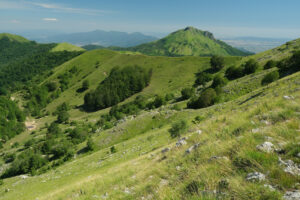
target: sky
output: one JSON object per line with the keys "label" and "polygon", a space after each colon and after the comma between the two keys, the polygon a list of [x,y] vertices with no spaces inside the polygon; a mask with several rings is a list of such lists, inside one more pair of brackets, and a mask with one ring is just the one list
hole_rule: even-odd
{"label": "sky", "polygon": [[111,30],[129,32],[140,32],[153,35],[166,34],[187,26],[191,26],[214,33],[218,37],[229,37],[246,36],[261,37],[284,38],[296,38],[300,37],[300,0],[0,0],[0,32],[7,31],[28,31],[45,30],[55,32],[85,32],[95,30]]}

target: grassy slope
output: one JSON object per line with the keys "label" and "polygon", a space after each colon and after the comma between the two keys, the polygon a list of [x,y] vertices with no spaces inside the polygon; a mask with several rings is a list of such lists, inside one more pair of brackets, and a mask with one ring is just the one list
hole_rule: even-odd
{"label": "grassy slope", "polygon": [[52,48],[50,52],[63,51],[84,51],[84,49],[80,47],[67,43],[61,43],[57,44],[53,49]]}
{"label": "grassy slope", "polygon": [[[98,134],[93,137],[103,149],[86,156],[82,156],[56,169],[39,176],[31,177],[24,180],[19,177],[6,179],[3,186],[0,186],[0,199],[90,199],[99,198],[108,192],[107,199],[140,199],[144,197],[155,199],[193,199],[184,193],[184,187],[193,180],[202,181],[207,191],[215,190],[219,180],[226,178],[230,185],[228,192],[237,199],[255,199],[263,193],[268,194],[269,190],[262,185],[266,183],[280,187],[279,191],[290,189],[299,179],[287,175],[278,164],[276,154],[259,153],[254,147],[268,139],[278,146],[282,143],[299,142],[299,134],[297,130],[299,126],[299,117],[297,113],[300,109],[300,95],[298,90],[300,79],[300,72],[284,79],[254,91],[234,101],[198,110],[170,111],[168,107],[154,111],[142,113],[135,119],[119,124],[116,128]],[[205,120],[197,125],[190,124],[188,134],[188,144],[180,148],[174,148],[175,139],[171,140],[167,131],[171,122],[184,118],[190,122],[197,115],[205,116]],[[238,171],[234,166],[232,161],[235,156],[250,158],[253,163],[258,163],[256,170],[268,174],[267,181],[258,184],[245,181],[246,172]],[[125,135],[136,134],[134,138],[127,140],[115,145],[118,151],[116,154],[110,155],[103,141],[118,135]],[[203,143],[198,150],[189,155],[185,155],[184,151],[190,146],[199,142]],[[277,115],[286,111],[293,112],[284,120],[278,120]],[[165,146],[173,147],[163,160],[164,155],[159,151]],[[210,156],[226,156],[228,160],[209,161]],[[292,95],[296,99],[292,100],[284,99],[282,95]],[[273,124],[267,126],[262,123],[260,119],[266,119]],[[241,126],[242,130],[237,136],[234,130]],[[199,135],[194,132],[200,128],[204,133]],[[260,128],[258,133],[252,133],[252,129]],[[10,192],[4,192],[4,188],[11,188]],[[254,98],[250,98],[256,94],[261,94]],[[199,199],[209,199],[203,196]]]}
{"label": "grassy slope", "polygon": [[4,38],[7,38],[11,41],[23,43],[26,43],[31,42],[25,38],[18,35],[11,34],[7,33],[0,33],[0,40]]}
{"label": "grassy slope", "polygon": [[175,32],[160,40],[140,45],[135,47],[129,48],[129,50],[141,52],[148,55],[178,56],[187,55],[199,56],[220,55],[227,56],[231,55],[240,56],[246,55],[245,53],[239,50],[232,47],[221,41],[214,39],[212,34],[208,32],[202,31],[192,27],[187,27],[187,28]]}
{"label": "grassy slope", "polygon": [[[162,57],[155,57],[114,52],[107,50],[96,50],[87,52],[55,69],[54,73],[47,81],[57,81],[57,76],[75,66],[79,69],[79,73],[70,80],[70,88],[63,93],[60,97],[48,105],[47,110],[52,111],[61,103],[66,102],[72,105],[79,105],[83,104],[84,93],[77,93],[76,90],[81,88],[82,82],[87,79],[91,84],[90,89],[95,89],[102,80],[109,74],[111,69],[116,66],[124,67],[130,65],[139,65],[146,68],[153,68],[153,73],[150,85],[140,93],[147,96],[152,96],[156,94],[163,95],[170,92],[179,93],[180,89],[187,87],[192,85],[195,79],[195,73],[203,70],[209,68],[209,58],[197,57],[182,57],[178,58]],[[86,113],[80,111],[77,109],[71,111],[73,118],[87,116]],[[229,57],[225,59],[228,64],[240,60],[240,57]],[[99,117],[99,112],[98,112],[91,114]],[[95,65],[98,60],[99,66],[97,69]],[[128,99],[132,100],[135,96]]]}
{"label": "grassy slope", "polygon": [[[81,155],[76,159],[56,169],[39,176],[31,177],[24,180],[19,177],[6,179],[0,189],[0,199],[53,199],[90,199],[99,198],[107,192],[109,199],[139,199],[143,196],[155,199],[178,199],[187,198],[182,196],[185,186],[193,180],[202,181],[205,185],[205,189],[210,191],[215,189],[219,180],[226,178],[230,183],[229,193],[238,199],[249,199],[249,194],[254,200],[260,194],[269,192],[263,185],[250,183],[245,181],[246,173],[238,171],[234,166],[232,161],[235,156],[248,157],[254,162],[259,164],[255,170],[268,174],[267,184],[279,185],[279,191],[290,190],[299,179],[286,175],[278,165],[276,154],[259,153],[255,150],[255,146],[270,138],[264,136],[271,136],[273,144],[299,142],[299,115],[296,113],[300,111],[299,92],[300,74],[298,73],[260,89],[259,84],[262,77],[268,71],[263,71],[253,75],[247,76],[229,83],[225,88],[231,90],[235,96],[245,95],[233,101],[205,109],[195,110],[171,111],[168,106],[154,111],[141,113],[137,118],[129,119],[110,130],[98,133],[93,136],[100,150],[87,156]],[[157,93],[164,94],[174,90],[178,93],[181,87],[192,85],[194,78],[194,72],[208,68],[208,58],[187,57],[177,58],[151,57],[140,55],[127,55],[105,50],[96,50],[84,54],[56,68],[54,75],[50,79],[56,79],[57,75],[69,69],[75,65],[82,70],[71,82],[72,87],[46,109],[52,110],[63,101],[67,101],[74,105],[82,104],[83,93],[76,96],[75,90],[79,88],[84,77],[91,81],[94,89],[114,65],[138,64],[154,69],[153,78],[149,87],[144,90],[143,94],[150,96]],[[171,140],[167,131],[171,123],[180,119],[186,119],[190,122],[197,115],[205,116],[206,120],[196,126],[190,123],[188,145],[182,148],[174,149],[167,155],[167,159],[162,160],[163,156],[160,152],[161,148],[174,145],[175,140]],[[72,109],[71,114],[72,119],[94,121],[99,118],[99,114],[104,111],[88,114]],[[204,142],[196,152],[188,156],[184,156],[184,150],[196,142]],[[284,111],[293,112],[286,120],[276,121],[276,115]],[[227,156],[229,160],[211,162],[207,161],[212,155]],[[13,140],[22,141],[33,136],[26,132]],[[114,144],[118,150],[117,154],[109,155],[109,147]],[[38,120],[38,124],[41,128],[44,122],[52,121],[53,117]],[[296,99],[288,101],[282,98],[283,95],[293,95]],[[267,119],[274,123],[268,126],[261,123],[260,119]],[[239,58],[230,58],[227,63],[239,62]],[[242,126],[242,130],[238,135],[234,135],[234,130]],[[200,128],[204,133],[200,136],[193,133]],[[259,133],[253,134],[251,130],[259,127]],[[95,69],[96,60],[100,62],[99,68]],[[240,92],[239,87],[251,93]],[[4,188],[10,188],[10,192],[5,193]],[[130,194],[123,192],[128,189]],[[81,143],[80,148],[86,145]],[[183,107],[185,102],[180,103]]]}

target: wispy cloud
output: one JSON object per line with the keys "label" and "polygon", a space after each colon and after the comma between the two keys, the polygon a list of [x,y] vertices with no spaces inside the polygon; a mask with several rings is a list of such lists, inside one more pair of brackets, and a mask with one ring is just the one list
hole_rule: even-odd
{"label": "wispy cloud", "polygon": [[27,4],[46,9],[52,10],[58,12],[63,12],[79,14],[92,15],[100,15],[110,13],[112,13],[112,11],[101,10],[97,9],[89,9],[77,8],[69,7],[64,5],[58,4],[50,4],[46,3],[32,2],[26,1]]}
{"label": "wispy cloud", "polygon": [[58,19],[56,18],[44,18],[41,20],[48,21],[58,21]]}
{"label": "wispy cloud", "polygon": [[20,21],[18,20],[14,20],[16,19],[12,20],[9,22],[16,24],[20,23]]}

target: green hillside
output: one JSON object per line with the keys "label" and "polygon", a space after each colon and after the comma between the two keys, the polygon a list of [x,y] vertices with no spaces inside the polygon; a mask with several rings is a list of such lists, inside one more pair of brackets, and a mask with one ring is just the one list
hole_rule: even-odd
{"label": "green hillside", "polygon": [[50,52],[65,51],[84,51],[84,49],[80,47],[73,45],[69,43],[61,43],[57,44],[53,49],[52,48]]}
{"label": "green hillside", "polygon": [[209,56],[213,55],[232,56],[244,56],[248,54],[230,46],[223,42],[214,38],[213,34],[207,31],[203,31],[192,27],[187,27],[187,28],[176,31],[167,36],[166,37],[156,41],[129,48],[128,49],[132,51],[137,51],[143,53],[147,55],[158,56]]}
{"label": "green hillside", "polygon": [[23,37],[18,35],[7,33],[0,33],[0,40],[4,39],[8,39],[11,42],[28,43],[30,42],[30,41]]}
{"label": "green hillside", "polygon": [[[300,52],[295,52],[300,46],[293,42],[289,47],[246,57],[231,56],[219,57],[182,56],[178,57],[151,56],[126,52],[118,52],[105,49],[82,52],[67,53],[68,59],[62,54],[49,58],[54,64],[46,70],[47,74],[39,81],[18,90],[3,101],[2,108],[8,105],[19,113],[16,104],[28,115],[25,124],[27,130],[11,138],[3,137],[0,143],[0,200],[45,199],[183,199],[281,199],[292,191],[299,191],[299,159],[300,95],[299,91],[300,75]],[[97,111],[86,109],[85,100],[88,93],[92,93],[97,101],[108,101],[104,104],[114,106]],[[7,112],[3,117],[9,122],[23,124],[23,119],[17,120]],[[181,38],[195,31],[199,35],[198,30],[187,28]],[[268,60],[276,60],[270,67],[263,66]],[[200,32],[207,37],[214,39],[208,32]],[[56,57],[64,63],[57,67]],[[37,72],[33,77],[37,78],[43,73]],[[7,102],[9,97],[14,103]],[[99,104],[96,108],[104,108]]]}

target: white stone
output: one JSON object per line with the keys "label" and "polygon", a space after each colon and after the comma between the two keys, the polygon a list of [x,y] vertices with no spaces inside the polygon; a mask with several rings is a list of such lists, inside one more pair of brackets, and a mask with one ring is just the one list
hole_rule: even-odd
{"label": "white stone", "polygon": [[284,194],[283,199],[288,200],[300,200],[300,191],[298,190],[294,191],[288,191]]}
{"label": "white stone", "polygon": [[247,176],[246,180],[249,181],[264,181],[265,179],[265,175],[259,172],[252,172],[254,173],[249,173]]}
{"label": "white stone", "polygon": [[257,149],[264,152],[270,153],[274,151],[274,145],[270,142],[263,142],[265,143],[256,146]]}

